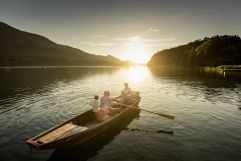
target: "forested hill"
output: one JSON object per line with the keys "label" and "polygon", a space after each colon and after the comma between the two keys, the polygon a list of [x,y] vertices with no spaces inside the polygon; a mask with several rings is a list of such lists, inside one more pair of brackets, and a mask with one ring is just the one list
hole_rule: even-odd
{"label": "forested hill", "polygon": [[118,65],[124,63],[118,59],[114,57],[109,55],[105,56],[90,54],[78,49],[63,45],[57,44],[42,36],[22,31],[18,30],[4,23],[0,22],[0,66],[60,66],[89,65]]}
{"label": "forested hill", "polygon": [[239,36],[231,36],[225,35],[223,36],[216,36],[209,38],[205,38],[202,40],[197,40],[188,44],[161,51],[154,54],[148,64],[149,66],[156,65],[164,65],[187,66],[211,66],[228,65],[232,65],[241,64],[241,40]]}

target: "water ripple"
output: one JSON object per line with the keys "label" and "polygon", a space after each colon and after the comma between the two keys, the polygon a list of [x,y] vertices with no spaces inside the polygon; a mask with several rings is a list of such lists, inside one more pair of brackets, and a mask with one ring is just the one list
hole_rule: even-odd
{"label": "water ripple", "polygon": [[[199,160],[200,157],[204,160],[221,160],[219,158],[230,159],[230,155],[241,158],[241,153],[236,150],[241,148],[241,144],[237,140],[241,140],[241,110],[237,109],[241,106],[241,84],[231,80],[212,79],[203,77],[197,78],[184,77],[160,71],[156,73],[148,70],[145,78],[137,77],[141,80],[135,80],[136,77],[128,78],[128,68],[122,69],[102,69],[94,68],[86,69],[72,69],[61,72],[57,70],[50,70],[33,72],[29,76],[29,72],[23,73],[22,80],[12,87],[6,86],[9,94],[0,98],[0,145],[7,148],[0,148],[0,153],[5,155],[3,160],[16,160],[16,157],[23,158],[27,158],[28,152],[24,144],[27,139],[55,125],[71,118],[91,108],[88,103],[92,101],[94,94],[102,95],[104,90],[110,90],[112,96],[119,95],[122,88],[122,83],[129,79],[131,88],[140,91],[142,98],[140,104],[141,108],[161,113],[171,114],[175,116],[175,121],[171,120],[149,113],[142,111],[139,118],[134,120],[129,126],[129,128],[156,131],[161,129],[174,131],[174,135],[169,135],[158,133],[151,133],[136,131],[123,131],[111,142],[98,152],[98,154],[89,160],[123,160],[129,157],[132,160]],[[44,153],[37,156],[40,158],[35,160],[44,160],[48,155]],[[36,73],[40,75],[39,79],[29,81],[28,79],[36,77]],[[212,154],[219,153],[220,157]],[[33,82],[27,84],[24,82]]]}

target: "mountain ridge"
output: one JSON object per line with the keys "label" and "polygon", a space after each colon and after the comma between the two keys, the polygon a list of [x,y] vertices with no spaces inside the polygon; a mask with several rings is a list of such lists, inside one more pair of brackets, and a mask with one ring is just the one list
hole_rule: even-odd
{"label": "mountain ridge", "polygon": [[77,48],[74,48],[66,45],[58,44],[43,36],[37,34],[31,33],[14,28],[3,22],[0,22],[0,66],[85,66],[92,65],[90,66],[99,65],[107,65],[113,66],[122,64],[124,62],[111,55],[104,56],[102,55],[97,55],[88,53]]}

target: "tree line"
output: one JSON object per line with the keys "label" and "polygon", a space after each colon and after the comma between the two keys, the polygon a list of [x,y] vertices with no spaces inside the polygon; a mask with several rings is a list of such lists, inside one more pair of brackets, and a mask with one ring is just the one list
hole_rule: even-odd
{"label": "tree line", "polygon": [[189,43],[185,45],[181,45],[170,49],[166,49],[158,52],[154,54],[148,64],[149,65],[164,65],[187,66],[191,67],[196,66],[209,66],[230,65],[234,65],[241,64],[241,40],[239,36],[235,35],[225,35],[221,36],[217,35],[212,37],[205,37],[204,39],[200,39]]}

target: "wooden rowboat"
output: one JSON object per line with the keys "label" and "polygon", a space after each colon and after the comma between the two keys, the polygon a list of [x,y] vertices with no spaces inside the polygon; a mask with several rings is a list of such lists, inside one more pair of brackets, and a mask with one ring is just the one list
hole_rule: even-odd
{"label": "wooden rowboat", "polygon": [[[75,117],[56,126],[30,139],[25,142],[30,146],[38,150],[58,148],[63,148],[83,143],[106,131],[121,122],[127,117],[131,116],[135,117],[140,110],[135,108],[123,107],[119,107],[121,106],[117,104],[113,104],[113,108],[118,108],[117,112],[112,114],[104,121],[100,121],[96,119],[95,115],[92,111],[92,109],[85,112]],[[132,91],[131,96],[131,102],[128,104],[135,107],[138,107],[141,97],[139,96],[139,92]],[[114,99],[118,102],[121,98],[120,96]]]}

